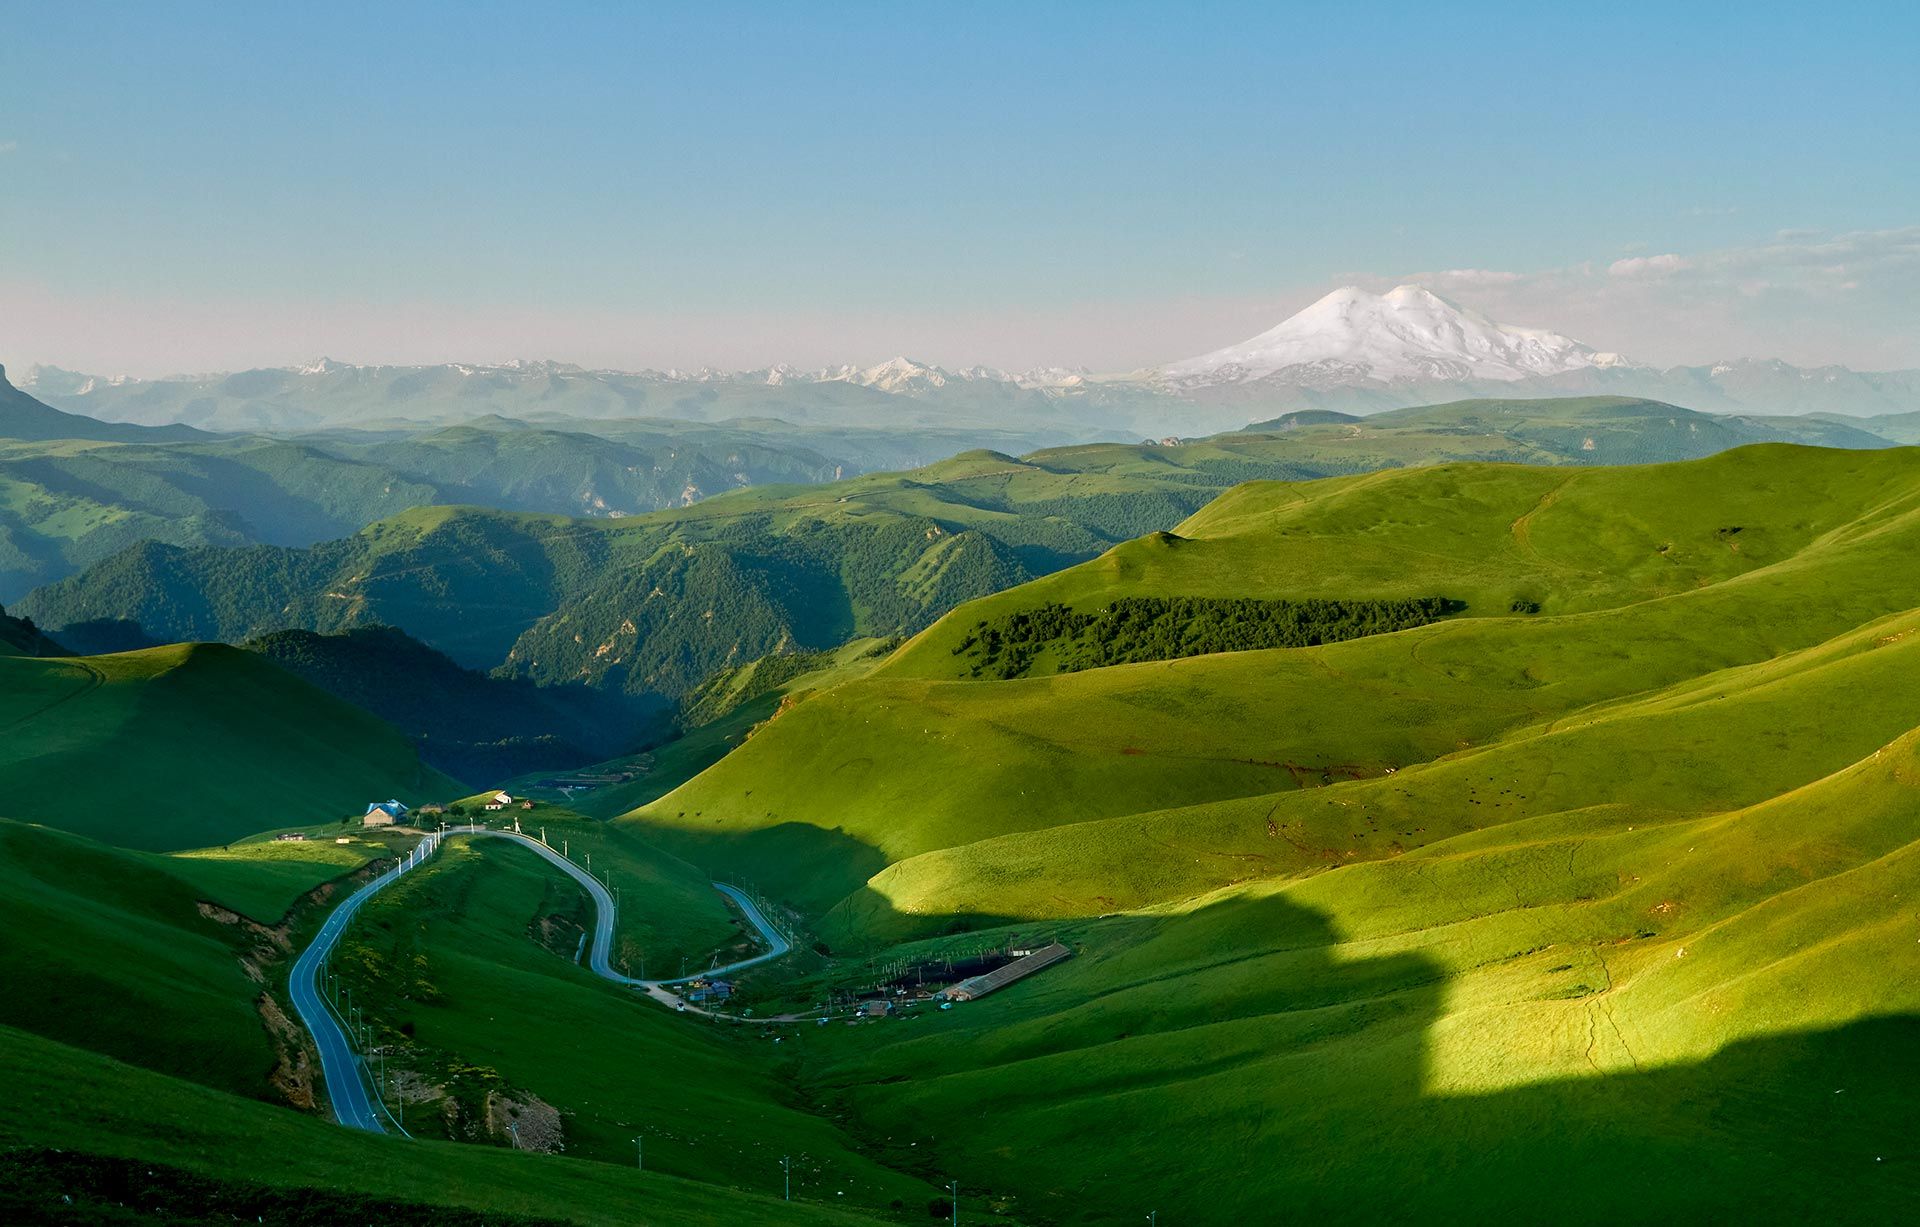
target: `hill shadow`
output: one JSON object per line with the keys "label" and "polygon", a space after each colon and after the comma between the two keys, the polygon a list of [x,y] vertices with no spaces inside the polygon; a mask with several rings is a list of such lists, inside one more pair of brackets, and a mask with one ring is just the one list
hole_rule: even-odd
{"label": "hill shadow", "polygon": [[[1920,1209],[1920,1146],[1910,1122],[1920,1095],[1920,1016],[1898,1015],[1737,1041],[1704,1060],[1570,1078],[1566,1059],[1552,1060],[1553,1024],[1530,1016],[1501,1041],[1497,1026],[1462,1039],[1452,977],[1428,954],[1381,943],[1381,953],[1355,958],[1325,917],[1277,893],[1232,896],[1182,915],[1117,917],[1057,926],[1079,956],[991,999],[910,1024],[880,1024],[866,1052],[810,1069],[812,1093],[850,1115],[885,1161],[912,1169],[972,1172],[983,1190],[1011,1194],[1036,1222],[1118,1222],[1144,1205],[1177,1222],[1909,1222]],[[1431,1090],[1434,1045],[1476,1042],[1490,1083],[1537,1064],[1537,1080],[1481,1094]],[[1022,933],[1047,935],[1055,926],[1022,922]],[[845,906],[880,909],[884,903],[864,897]]]}

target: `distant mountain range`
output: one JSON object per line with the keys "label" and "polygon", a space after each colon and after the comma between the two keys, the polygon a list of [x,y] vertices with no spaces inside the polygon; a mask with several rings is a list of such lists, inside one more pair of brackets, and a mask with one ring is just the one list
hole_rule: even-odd
{"label": "distant mountain range", "polygon": [[[1161,389],[1133,380],[1092,381],[1082,372],[1048,371],[1019,375],[983,368],[949,370],[899,358],[874,366],[801,371],[784,365],[743,372],[591,370],[549,360],[495,365],[356,366],[325,359],[297,367],[138,380],[87,375],[44,366],[31,367],[19,386],[55,406],[117,423],[186,423],[209,430],[300,431],[345,426],[442,424],[492,414],[525,420],[666,418],[705,422],[742,418],[777,419],[807,427],[908,429],[913,428],[1050,430],[1061,441],[1193,427]],[[1211,430],[1239,424],[1236,411],[1225,409],[1205,416]]]}
{"label": "distant mountain range", "polygon": [[79,413],[62,412],[15,387],[8,380],[4,366],[0,366],[0,439],[36,441],[55,440],[78,440],[155,443],[204,440],[211,437],[205,432],[179,424],[149,426],[102,420]]}
{"label": "distant mountain range", "polygon": [[1117,375],[1058,367],[1016,373],[980,366],[952,370],[899,357],[873,366],[842,365],[809,370],[780,365],[746,371],[592,370],[552,361],[514,361],[496,365],[360,366],[325,359],[299,366],[140,380],[82,374],[45,366],[31,367],[20,386],[55,407],[114,423],[153,425],[183,423],[208,430],[301,431],[347,426],[448,424],[492,413],[530,422],[671,418],[704,422],[771,418],[811,429],[1016,429],[1053,432],[1052,443],[1211,433],[1304,408],[1362,414],[1468,398],[1614,395],[1657,400],[1720,413],[1873,416],[1920,412],[1920,370],[1862,373],[1842,366],[1798,367],[1778,360],[1747,358],[1694,366],[1652,367],[1549,330],[1506,325],[1418,286],[1405,284],[1382,295],[1344,286],[1255,338],[1194,357]]}

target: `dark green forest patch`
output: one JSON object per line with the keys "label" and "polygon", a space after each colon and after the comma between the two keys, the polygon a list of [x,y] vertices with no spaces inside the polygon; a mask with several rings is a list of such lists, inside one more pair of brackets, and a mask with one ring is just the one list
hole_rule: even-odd
{"label": "dark green forest patch", "polygon": [[981,622],[964,638],[953,654],[974,656],[973,677],[1007,679],[1029,675],[1043,653],[1050,653],[1052,672],[1066,673],[1119,664],[1167,660],[1221,652],[1311,646],[1418,627],[1464,610],[1464,602],[1442,597],[1364,601],[1173,597],[1126,597],[1092,613],[1052,604]]}

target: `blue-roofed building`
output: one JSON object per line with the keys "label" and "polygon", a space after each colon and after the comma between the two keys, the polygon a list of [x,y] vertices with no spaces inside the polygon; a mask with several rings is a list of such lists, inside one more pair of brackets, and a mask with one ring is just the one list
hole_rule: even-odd
{"label": "blue-roofed building", "polygon": [[403,820],[409,811],[408,807],[396,800],[389,800],[385,802],[370,803],[363,817],[363,826],[384,826],[393,825]]}

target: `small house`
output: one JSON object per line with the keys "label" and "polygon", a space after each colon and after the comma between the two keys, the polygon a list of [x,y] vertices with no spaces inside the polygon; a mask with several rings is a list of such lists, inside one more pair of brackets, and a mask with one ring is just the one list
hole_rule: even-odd
{"label": "small house", "polygon": [[404,819],[409,812],[408,807],[396,800],[391,799],[385,802],[370,803],[363,817],[363,826],[392,826]]}
{"label": "small house", "polygon": [[498,811],[513,803],[514,799],[511,794],[504,792],[497,792],[486,799],[483,808],[487,811]]}
{"label": "small house", "polygon": [[289,832],[276,835],[275,840],[281,842],[305,842],[308,838],[306,834],[301,832]]}

